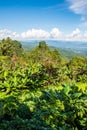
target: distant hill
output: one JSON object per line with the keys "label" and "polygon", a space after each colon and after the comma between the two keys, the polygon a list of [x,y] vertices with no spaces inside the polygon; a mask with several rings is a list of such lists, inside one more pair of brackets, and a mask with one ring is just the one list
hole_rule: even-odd
{"label": "distant hill", "polygon": [[[70,58],[77,55],[83,56],[87,56],[87,43],[85,42],[77,42],[65,41],[51,40],[46,40],[47,45],[52,49],[52,48],[56,49],[55,48],[59,50],[59,51],[62,56]],[[22,44],[24,49],[27,50],[31,50],[36,46],[37,46],[40,41],[38,40],[33,40],[29,41],[21,41]]]}
{"label": "distant hill", "polygon": [[25,50],[31,50],[36,46],[38,45],[39,41],[32,40],[30,41],[21,41],[22,45]]}

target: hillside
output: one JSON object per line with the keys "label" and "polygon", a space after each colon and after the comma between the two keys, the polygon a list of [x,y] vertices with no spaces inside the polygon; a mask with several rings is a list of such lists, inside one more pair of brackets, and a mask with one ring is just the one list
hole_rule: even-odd
{"label": "hillside", "polygon": [[83,130],[87,130],[87,58],[78,56],[71,59],[67,59],[62,57],[57,49],[49,48],[45,41],[39,42],[30,52],[24,51],[20,42],[8,38],[0,41],[0,52],[1,50],[0,59],[0,130],[79,130],[79,129]]}
{"label": "hillside", "polygon": [[[46,42],[48,46],[52,49],[56,49],[59,50],[60,54],[64,57],[69,58],[71,58],[75,56],[87,56],[87,46],[86,42],[71,42],[59,41],[47,40]],[[37,40],[32,40],[30,41],[24,41],[26,42],[22,41],[21,42],[22,44],[24,49],[26,50],[30,50],[29,51],[33,49],[37,44],[38,46],[39,41]]]}

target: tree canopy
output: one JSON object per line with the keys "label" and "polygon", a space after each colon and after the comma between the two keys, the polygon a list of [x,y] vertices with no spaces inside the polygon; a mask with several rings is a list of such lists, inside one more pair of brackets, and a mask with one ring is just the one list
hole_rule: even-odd
{"label": "tree canopy", "polygon": [[13,40],[11,40],[8,36],[6,39],[2,39],[0,43],[0,55],[5,56],[13,56],[15,53],[15,55],[20,56],[22,54],[23,50],[22,45],[19,41]]}

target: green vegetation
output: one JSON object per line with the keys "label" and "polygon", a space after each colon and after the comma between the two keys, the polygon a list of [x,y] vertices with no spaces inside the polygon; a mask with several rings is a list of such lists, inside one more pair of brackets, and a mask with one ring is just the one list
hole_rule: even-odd
{"label": "green vegetation", "polygon": [[30,52],[23,50],[21,43],[17,41],[12,40],[9,38],[3,39],[0,43],[0,130],[68,130],[66,129],[73,130],[87,130],[87,58],[81,57],[75,57],[71,59],[64,59],[56,49],[52,50],[48,47],[45,41],[39,42],[38,46],[37,46]]}
{"label": "green vegetation", "polygon": [[4,39],[0,42],[0,55],[7,56],[11,56],[15,54],[18,56],[22,55],[22,51],[23,51],[21,43],[15,40],[11,40],[8,36],[8,38]]}

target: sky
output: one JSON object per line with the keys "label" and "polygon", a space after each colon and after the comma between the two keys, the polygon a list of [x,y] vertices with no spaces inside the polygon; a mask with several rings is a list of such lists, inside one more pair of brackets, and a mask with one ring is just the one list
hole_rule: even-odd
{"label": "sky", "polygon": [[0,39],[7,37],[11,37],[12,39],[21,40],[56,40],[75,41],[87,41],[87,0],[0,0]]}

